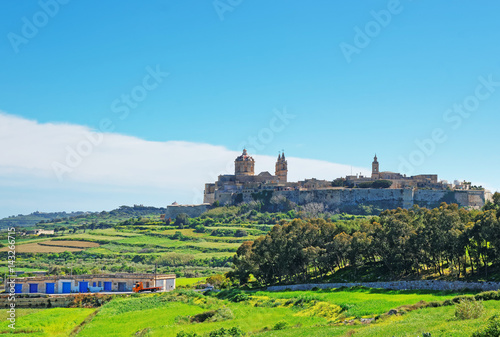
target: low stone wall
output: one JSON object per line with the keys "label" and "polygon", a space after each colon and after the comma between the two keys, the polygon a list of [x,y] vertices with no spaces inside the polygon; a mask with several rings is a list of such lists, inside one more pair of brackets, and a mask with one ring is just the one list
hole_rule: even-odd
{"label": "low stone wall", "polygon": [[283,291],[287,289],[294,290],[310,290],[316,287],[322,289],[359,286],[362,286],[370,288],[376,288],[394,290],[427,290],[448,291],[446,290],[458,291],[468,289],[483,291],[500,290],[500,283],[496,282],[473,282],[453,281],[423,280],[421,281],[406,281],[384,282],[351,283],[335,283],[313,284],[301,284],[278,286],[273,286],[267,287],[267,291]]}
{"label": "low stone wall", "polygon": [[11,303],[15,303],[15,308],[40,308],[63,307],[68,307],[70,303],[72,303],[75,296],[74,295],[60,296],[52,296],[46,295],[36,296],[28,296],[24,295],[16,294],[15,301],[9,301],[7,296],[0,296],[0,308],[9,308]]}

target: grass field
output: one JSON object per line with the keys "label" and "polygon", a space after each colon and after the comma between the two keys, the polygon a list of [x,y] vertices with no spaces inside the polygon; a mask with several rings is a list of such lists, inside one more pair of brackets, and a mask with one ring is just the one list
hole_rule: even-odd
{"label": "grass field", "polygon": [[[420,336],[424,333],[430,333],[434,336],[470,336],[475,331],[485,325],[488,318],[500,311],[500,301],[484,301],[485,313],[480,318],[462,321],[454,318],[455,306],[446,306],[414,310],[402,315],[387,316],[387,312],[402,305],[411,305],[423,300],[428,301],[440,301],[451,298],[458,294],[435,292],[369,290],[354,288],[328,291],[276,292],[241,292],[249,296],[238,302],[226,300],[222,292],[220,297],[179,290],[170,293],[133,295],[125,298],[119,297],[104,305],[95,316],[86,322],[77,336],[176,336],[179,331],[195,332],[200,336],[221,328],[238,327],[248,334],[265,337],[298,336],[350,336],[354,334],[362,337],[395,336],[399,337]],[[18,309],[17,329],[31,329],[33,336],[66,336],[96,309],[57,309]],[[189,317],[217,309],[231,313],[225,316],[216,316],[201,323],[189,323]],[[0,312],[0,333],[7,333],[6,310]],[[380,319],[369,324],[361,324],[358,318],[363,316],[370,317],[380,316]],[[185,285],[201,280],[201,278],[179,279],[178,285]],[[353,324],[344,324],[344,320],[352,320]]]}
{"label": "grass field", "polygon": [[[14,330],[8,327],[9,321],[7,321],[7,310],[0,310],[0,333],[5,336],[6,335],[20,336],[24,335],[46,337],[58,337],[69,336],[74,328],[84,321],[84,319],[94,312],[97,309],[73,308],[56,308],[52,309],[20,309],[16,310],[16,329]],[[26,334],[22,333],[24,330]]]}
{"label": "grass field", "polygon": [[289,299],[307,295],[316,300],[325,301],[347,308],[345,312],[347,317],[366,317],[381,314],[399,306],[409,304],[413,304],[422,300],[427,302],[436,301],[442,301],[456,296],[456,294],[426,291],[395,291],[363,288],[359,289],[354,288],[347,291],[336,290],[302,291],[272,292],[255,292],[256,295],[268,296],[277,299]]}
{"label": "grass field", "polygon": [[203,282],[207,278],[203,277],[198,277],[200,278],[177,278],[176,281],[176,287],[179,287],[192,285],[198,282]]}

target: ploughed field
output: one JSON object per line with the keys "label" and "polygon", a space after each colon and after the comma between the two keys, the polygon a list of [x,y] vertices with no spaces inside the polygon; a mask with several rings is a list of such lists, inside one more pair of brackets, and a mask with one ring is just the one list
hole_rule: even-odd
{"label": "ploughed field", "polygon": [[[66,251],[72,252],[81,251],[90,248],[98,247],[100,245],[98,243],[82,241],[53,241],[49,240],[40,242],[21,244],[16,247],[16,253],[58,253]],[[5,251],[9,249],[8,247],[3,247],[0,251]]]}

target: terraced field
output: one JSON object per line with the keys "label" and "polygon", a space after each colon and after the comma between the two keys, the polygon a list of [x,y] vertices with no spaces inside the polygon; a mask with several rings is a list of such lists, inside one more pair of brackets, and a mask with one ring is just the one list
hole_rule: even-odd
{"label": "terraced field", "polygon": [[[29,243],[16,246],[16,253],[59,253],[67,251],[70,252],[76,252],[81,251],[90,247],[75,247],[61,246],[45,244],[52,241],[43,241],[39,243]],[[0,251],[7,251],[9,247],[3,247]],[[95,245],[99,246],[98,244]]]}
{"label": "terraced field", "polygon": [[[159,294],[145,294],[116,298],[99,309],[95,316],[91,315],[95,309],[18,309],[17,333],[23,330],[34,336],[166,336],[176,337],[179,332],[192,333],[203,336],[217,330],[239,329],[245,336],[282,337],[288,336],[304,337],[349,336],[376,337],[380,336],[415,337],[428,334],[432,336],[467,337],[485,326],[490,318],[500,310],[500,300],[484,300],[484,313],[478,318],[462,320],[455,317],[455,305],[440,305],[460,294],[436,292],[392,291],[353,288],[347,289],[293,292],[229,292],[205,295],[185,290]],[[0,334],[14,335],[7,325],[5,310],[0,316]],[[439,306],[420,309],[410,307],[422,301],[432,301]],[[87,317],[80,330],[74,329]],[[183,279],[181,284],[190,284],[190,279]],[[398,313],[389,315],[393,308]]]}

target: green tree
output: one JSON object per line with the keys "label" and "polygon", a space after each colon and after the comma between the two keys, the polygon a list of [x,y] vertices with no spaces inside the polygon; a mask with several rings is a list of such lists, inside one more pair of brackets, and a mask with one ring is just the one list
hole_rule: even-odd
{"label": "green tree", "polygon": [[189,227],[190,223],[189,220],[189,216],[185,213],[181,213],[179,214],[178,214],[175,221],[174,226],[176,226],[180,229],[182,229],[186,227]]}

